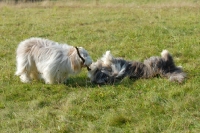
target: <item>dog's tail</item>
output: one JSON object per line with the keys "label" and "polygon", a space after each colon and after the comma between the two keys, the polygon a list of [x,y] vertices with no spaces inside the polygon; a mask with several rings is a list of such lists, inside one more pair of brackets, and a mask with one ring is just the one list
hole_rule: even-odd
{"label": "dog's tail", "polygon": [[166,50],[164,50],[161,52],[161,56],[164,63],[164,66],[162,67],[163,71],[162,69],[162,75],[166,77],[171,81],[178,81],[176,82],[182,83],[186,77],[186,73],[184,73],[181,66],[176,66],[174,62],[173,58],[170,53]]}
{"label": "dog's tail", "polygon": [[185,80],[186,76],[186,74],[184,72],[177,70],[171,73],[168,73],[164,76],[169,77],[167,78],[171,81],[176,81],[180,83],[181,83]]}

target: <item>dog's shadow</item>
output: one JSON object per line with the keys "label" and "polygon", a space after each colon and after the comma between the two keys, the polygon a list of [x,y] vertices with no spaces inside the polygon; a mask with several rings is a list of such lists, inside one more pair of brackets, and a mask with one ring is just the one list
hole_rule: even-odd
{"label": "dog's shadow", "polygon": [[81,88],[79,87],[93,88],[96,86],[95,84],[91,83],[90,79],[86,77],[77,77],[73,76],[75,77],[71,77],[67,79],[64,83],[64,85],[69,86],[73,88]]}
{"label": "dog's shadow", "polygon": [[121,86],[127,87],[129,88],[133,86],[134,82],[138,80],[139,79],[131,79],[127,78],[127,77],[119,81],[117,81],[113,83],[100,84],[92,83],[88,77],[79,77],[73,76],[75,77],[71,77],[65,81],[64,85],[74,88],[78,88],[82,87],[89,88],[94,88],[108,86],[112,86],[116,87]]}

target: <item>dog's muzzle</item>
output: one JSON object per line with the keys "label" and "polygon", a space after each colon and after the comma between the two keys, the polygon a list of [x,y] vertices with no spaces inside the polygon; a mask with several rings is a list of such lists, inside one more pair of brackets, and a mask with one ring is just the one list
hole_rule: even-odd
{"label": "dog's muzzle", "polygon": [[92,69],[88,67],[90,66],[86,66],[87,70],[90,71]]}

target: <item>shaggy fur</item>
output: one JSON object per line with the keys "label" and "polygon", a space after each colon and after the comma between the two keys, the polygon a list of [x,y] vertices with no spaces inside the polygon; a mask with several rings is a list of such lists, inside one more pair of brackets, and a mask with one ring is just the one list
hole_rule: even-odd
{"label": "shaggy fur", "polygon": [[[50,84],[58,83],[62,83],[65,81],[69,74],[76,74],[80,72],[82,67],[87,66],[89,66],[92,62],[92,60],[88,53],[84,48],[80,47],[79,47],[77,51],[75,47],[67,45],[68,44],[59,44],[56,42],[50,40],[39,38],[31,38],[21,42],[18,47],[16,53],[17,66],[17,70],[15,74],[20,77],[21,81],[25,83],[29,82],[33,79],[44,79],[45,83]],[[84,60],[84,65],[82,60],[79,56],[77,52],[81,55]]]}
{"label": "shaggy fur", "polygon": [[110,51],[107,51],[100,60],[97,60],[97,62],[92,63],[91,67],[90,65],[91,71],[88,72],[88,75],[91,80],[91,82],[98,84],[111,84],[117,81],[121,81],[126,76],[132,79],[145,78],[150,78],[160,74],[161,77],[165,77],[167,78],[171,81],[178,81],[179,83],[183,82],[187,75],[183,72],[181,67],[177,67],[174,62],[173,58],[167,50],[163,50],[161,54],[161,57],[151,57],[143,62],[131,61],[127,61],[121,58],[115,58],[111,55]]}

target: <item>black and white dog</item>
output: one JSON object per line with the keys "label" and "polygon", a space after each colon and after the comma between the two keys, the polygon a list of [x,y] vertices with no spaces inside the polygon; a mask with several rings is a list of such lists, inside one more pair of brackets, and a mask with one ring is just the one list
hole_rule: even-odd
{"label": "black and white dog", "polygon": [[88,73],[88,77],[89,77],[92,83],[101,84],[112,84],[118,81],[120,81],[125,77],[127,76],[131,79],[146,78],[150,78],[160,74],[161,77],[165,77],[167,78],[171,81],[176,81],[180,83],[182,83],[186,77],[186,74],[183,72],[182,67],[176,66],[171,55],[167,50],[163,50],[161,54],[161,57],[151,57],[143,62],[131,61],[127,61],[121,58],[117,58],[113,57],[110,51],[106,51],[102,58],[91,64],[90,69],[91,69]]}

